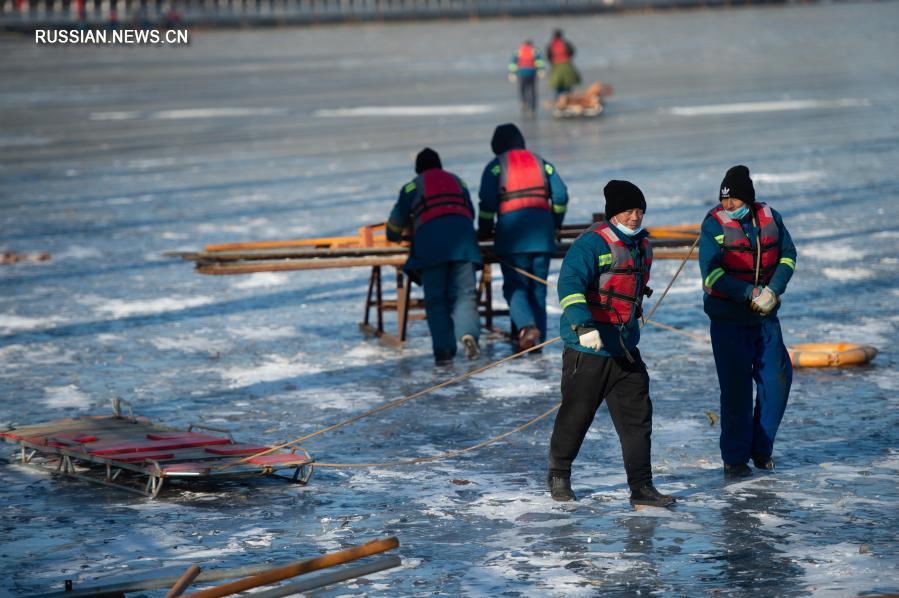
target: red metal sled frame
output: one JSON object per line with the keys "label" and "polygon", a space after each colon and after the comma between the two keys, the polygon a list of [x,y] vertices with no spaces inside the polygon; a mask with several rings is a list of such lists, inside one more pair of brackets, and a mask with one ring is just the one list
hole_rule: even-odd
{"label": "red metal sled frame", "polygon": [[[272,475],[295,483],[306,484],[314,472],[314,460],[304,449],[296,447],[289,452],[277,452],[246,462],[234,464],[237,459],[266,450],[265,446],[246,446],[235,443],[229,432],[193,424],[185,431],[162,428],[143,418],[120,415],[114,401],[114,415],[86,417],[54,421],[0,433],[0,440],[20,446],[19,462],[71,477],[135,492],[156,498],[167,480],[205,480]],[[195,433],[195,429],[222,432],[227,436],[213,436]],[[282,470],[294,470],[291,476],[275,473]],[[215,454],[209,448],[232,454]],[[157,440],[147,440],[148,435],[159,436]],[[108,452],[119,445],[125,449]],[[160,448],[152,447],[155,441]],[[123,442],[115,446],[114,441]]]}

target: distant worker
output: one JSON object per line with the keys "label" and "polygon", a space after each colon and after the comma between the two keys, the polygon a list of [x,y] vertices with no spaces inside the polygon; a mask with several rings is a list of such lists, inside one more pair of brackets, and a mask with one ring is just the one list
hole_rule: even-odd
{"label": "distant worker", "polygon": [[503,275],[503,294],[509,306],[515,340],[520,350],[530,348],[546,339],[546,285],[520,273],[525,272],[546,281],[551,259],[556,251],[556,230],[562,225],[568,202],[567,188],[554,166],[535,153],[527,150],[522,133],[513,123],[497,126],[490,144],[496,157],[487,164],[481,178],[478,229],[480,239],[494,235],[495,218],[495,253],[499,260]]}
{"label": "distant worker", "polygon": [[513,82],[518,80],[520,99],[523,113],[536,113],[537,95],[535,80],[538,75],[542,77],[544,73],[544,63],[539,51],[530,40],[525,40],[512,57],[508,66],[509,80]]}
{"label": "distant worker", "polygon": [[562,94],[569,92],[581,82],[581,76],[572,61],[575,51],[574,46],[563,36],[563,32],[557,29],[547,47],[546,52],[550,67],[549,85],[554,90],[556,99]]}
{"label": "distant worker", "polygon": [[475,271],[483,264],[473,225],[474,211],[467,186],[461,178],[443,169],[439,156],[433,149],[425,148],[416,157],[415,169],[417,177],[403,187],[387,223],[387,239],[398,242],[407,226],[412,227],[412,246],[404,270],[424,288],[426,316],[432,339],[433,352],[437,365],[449,365],[457,352],[457,339],[462,345],[467,359],[479,358],[479,319],[475,286]]}
{"label": "distant worker", "polygon": [[[720,446],[725,474],[730,477],[746,477],[753,474],[747,463],[751,458],[757,469],[774,470],[773,445],[777,431],[785,411],[792,379],[792,365],[782,339],[781,327],[777,315],[779,300],[794,272],[797,252],[780,214],[763,203],[756,203],[754,187],[748,167],[738,164],[727,171],[718,193],[720,205],[710,211],[702,223],[699,258],[704,291],[704,309],[710,319],[710,331],[720,390],[721,427]],[[757,387],[757,396],[753,402],[753,379]]]}
{"label": "distant worker", "polygon": [[638,348],[643,297],[647,294],[653,252],[642,224],[647,202],[639,188],[627,181],[611,180],[604,188],[606,218],[580,235],[568,250],[561,267],[557,288],[563,313],[560,318],[561,335],[564,343],[561,386],[562,404],[557,414],[550,443],[547,483],[552,497],[555,501],[574,501],[576,497],[571,488],[571,468],[600,405],[605,400],[620,442],[632,505],[668,506],[676,501],[674,497],[662,494],[653,486],[651,462],[652,405],[649,393],[649,375]]}

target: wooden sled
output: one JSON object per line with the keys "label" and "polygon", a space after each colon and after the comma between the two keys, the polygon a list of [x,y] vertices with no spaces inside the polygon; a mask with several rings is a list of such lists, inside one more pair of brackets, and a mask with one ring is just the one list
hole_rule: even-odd
{"label": "wooden sled", "polygon": [[584,91],[575,91],[561,95],[552,106],[553,116],[557,118],[586,117],[596,117],[604,111],[603,100],[608,96],[612,95],[613,89],[611,85],[605,84],[597,80]]}

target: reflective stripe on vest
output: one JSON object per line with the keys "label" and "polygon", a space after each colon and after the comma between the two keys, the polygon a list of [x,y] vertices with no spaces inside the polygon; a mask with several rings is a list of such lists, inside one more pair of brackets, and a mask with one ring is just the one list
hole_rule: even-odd
{"label": "reflective stripe on vest", "polygon": [[499,206],[498,210],[500,215],[523,209],[532,208],[550,211],[549,190],[541,159],[531,152],[523,149],[513,149],[499,156],[499,162],[501,169],[498,183],[499,187]]}
{"label": "reflective stripe on vest", "polygon": [[562,38],[554,38],[550,45],[550,52],[551,54],[550,59],[553,64],[568,62],[570,61],[570,56],[567,45]]}
{"label": "reflective stripe on vest", "polygon": [[517,68],[527,68],[534,69],[536,66],[536,55],[534,45],[522,44],[519,48],[517,58]]}
{"label": "reflective stripe on vest", "polygon": [[416,178],[418,192],[412,203],[412,214],[415,219],[416,227],[436,218],[451,215],[461,215],[473,221],[474,216],[465,198],[464,190],[455,176],[443,170],[435,168],[425,171]]}
{"label": "reflective stripe on vest", "polygon": [[[594,225],[586,234],[598,234],[603,238],[609,247],[611,253],[599,256],[600,263],[610,264],[609,270],[600,273],[596,280],[588,287],[586,297],[592,318],[595,322],[621,325],[630,321],[636,307],[641,306],[644,292],[649,281],[652,258],[652,251],[648,238],[642,239],[639,244],[642,261],[639,265],[635,264],[630,246],[618,238],[607,222],[602,222]],[[640,285],[638,289],[638,276],[640,276]]]}
{"label": "reflective stripe on vest", "polygon": [[[721,205],[708,212],[722,225],[723,238],[720,242],[722,253],[721,268],[711,273],[704,282],[704,290],[712,296],[726,298],[727,296],[712,289],[713,284],[724,274],[755,285],[755,275],[757,250],[753,248],[740,222],[731,218]],[[779,230],[769,207],[763,203],[757,203],[749,207],[754,213],[759,229],[759,240],[761,247],[761,263],[759,267],[759,276],[758,285],[766,285],[770,280],[779,262]],[[711,276],[721,270],[716,277]]]}

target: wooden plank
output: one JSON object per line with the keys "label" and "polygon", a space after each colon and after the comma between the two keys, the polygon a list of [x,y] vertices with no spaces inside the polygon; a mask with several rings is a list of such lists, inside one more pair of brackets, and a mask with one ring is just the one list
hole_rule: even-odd
{"label": "wooden plank", "polygon": [[384,266],[401,266],[408,260],[406,255],[389,255],[385,256],[361,257],[355,258],[319,258],[304,260],[261,261],[231,263],[227,264],[198,264],[196,269],[199,273],[217,275],[242,274],[257,272],[272,272],[337,268]]}

